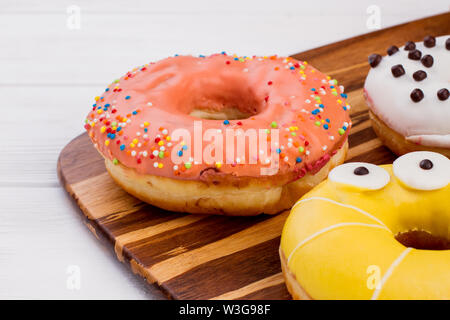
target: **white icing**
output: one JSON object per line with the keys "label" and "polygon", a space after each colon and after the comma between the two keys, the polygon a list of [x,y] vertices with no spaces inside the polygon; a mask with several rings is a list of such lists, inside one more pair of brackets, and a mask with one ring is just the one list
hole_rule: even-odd
{"label": "white icing", "polygon": [[[393,163],[393,170],[394,174],[402,183],[411,188],[419,190],[434,190],[442,188],[446,186],[450,183],[450,160],[446,157],[438,153],[423,151],[416,152],[412,152],[404,155],[396,159]],[[433,168],[427,170],[420,168],[420,162],[425,159],[429,159],[433,164]]]}
{"label": "white icing", "polygon": [[[377,190],[383,188],[390,180],[390,176],[388,172],[384,169],[378,166],[372,164],[360,162],[353,162],[351,163],[346,163],[336,167],[330,171],[328,178],[331,181],[342,184],[349,185],[363,189],[370,190]],[[365,175],[355,175],[354,170],[359,167],[364,167],[368,169],[369,173]]]}
{"label": "white icing", "polygon": [[447,148],[450,144],[450,134],[438,135],[434,134],[432,135],[415,135],[406,137],[406,141],[407,140],[414,143],[422,145],[439,147],[443,148]]}
{"label": "white icing", "polygon": [[[425,67],[420,60],[412,60],[408,58],[409,51],[405,51],[402,46],[393,56],[384,56],[378,66],[371,68],[365,82],[365,91],[369,101],[369,106],[376,115],[391,128],[405,137],[409,140],[429,146],[450,148],[450,98],[444,101],[438,100],[437,91],[443,88],[449,89],[450,77],[450,50],[445,49],[445,41],[450,35],[436,38],[436,46],[432,48],[425,47],[422,42],[416,42],[416,48],[422,52],[422,56],[429,54],[434,58],[434,65],[430,68]],[[416,103],[411,100],[410,93],[415,88],[421,89],[425,95],[421,101]],[[402,64],[405,70],[405,75],[396,78],[392,75],[391,67],[398,64]],[[411,75],[417,70],[424,70],[428,77],[421,81],[415,81]]]}

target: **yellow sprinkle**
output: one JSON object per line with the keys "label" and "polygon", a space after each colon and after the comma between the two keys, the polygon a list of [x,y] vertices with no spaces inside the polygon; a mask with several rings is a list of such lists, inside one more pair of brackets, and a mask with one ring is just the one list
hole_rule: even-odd
{"label": "yellow sprinkle", "polygon": [[104,111],[102,109],[98,109],[97,112],[99,114],[100,114]]}
{"label": "yellow sprinkle", "polygon": [[100,131],[102,132],[100,133],[104,133],[106,131],[106,127],[104,126],[102,126]]}
{"label": "yellow sprinkle", "polygon": [[158,143],[159,147],[160,146],[164,145],[164,141],[160,140]]}
{"label": "yellow sprinkle", "polygon": [[148,121],[144,122],[144,126],[146,127],[150,124],[147,122]]}
{"label": "yellow sprinkle", "polygon": [[97,101],[101,98],[98,96],[97,95],[94,99],[96,100],[94,101]]}
{"label": "yellow sprinkle", "polygon": [[134,138],[136,139],[133,139],[132,143],[136,145],[136,143],[137,145],[139,141],[137,140],[139,139]]}
{"label": "yellow sprinkle", "polygon": [[170,135],[169,137],[168,135],[166,138],[167,141],[170,141],[171,139]]}
{"label": "yellow sprinkle", "polygon": [[134,142],[133,144],[132,142],[130,145],[131,148],[134,148],[135,146]]}
{"label": "yellow sprinkle", "polygon": [[222,164],[220,162],[216,162],[215,166],[218,168],[222,168],[221,167]]}
{"label": "yellow sprinkle", "polygon": [[108,146],[110,142],[110,140],[105,140],[105,145]]}
{"label": "yellow sprinkle", "polygon": [[159,163],[158,166],[158,168],[163,168],[163,164],[161,163]]}

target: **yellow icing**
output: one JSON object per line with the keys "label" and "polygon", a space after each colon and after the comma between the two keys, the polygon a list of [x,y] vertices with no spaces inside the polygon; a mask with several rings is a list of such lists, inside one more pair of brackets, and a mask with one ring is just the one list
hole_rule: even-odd
{"label": "yellow icing", "polygon": [[[413,230],[424,230],[436,236],[450,238],[450,184],[438,190],[424,191],[411,189],[401,183],[392,173],[392,164],[382,166],[390,175],[390,182],[381,190],[363,190],[326,180],[304,196],[292,209],[283,230],[281,240],[281,249],[287,260],[288,267],[304,290],[314,299],[450,299],[450,250],[426,250],[408,249],[394,238],[397,233]],[[398,264],[393,263],[399,258]]]}

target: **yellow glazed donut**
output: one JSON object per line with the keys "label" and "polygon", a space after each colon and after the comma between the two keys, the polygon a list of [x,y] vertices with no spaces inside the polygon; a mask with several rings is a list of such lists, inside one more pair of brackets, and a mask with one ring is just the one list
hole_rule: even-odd
{"label": "yellow glazed donut", "polygon": [[284,227],[281,238],[280,253],[282,267],[288,289],[294,299],[450,299],[450,160],[441,154],[425,151],[407,153],[389,165],[378,166],[366,163],[347,163],[333,169],[327,179],[301,198],[293,207]]}

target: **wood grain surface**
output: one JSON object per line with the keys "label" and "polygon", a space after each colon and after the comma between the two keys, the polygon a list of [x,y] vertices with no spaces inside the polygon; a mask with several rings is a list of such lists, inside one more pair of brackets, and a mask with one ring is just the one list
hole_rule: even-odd
{"label": "wood grain surface", "polygon": [[[289,211],[274,216],[236,217],[210,216],[168,212],[144,203],[127,194],[115,184],[106,171],[101,157],[94,148],[86,134],[82,134],[69,143],[62,151],[58,163],[58,171],[61,182],[79,206],[89,228],[100,240],[104,240],[115,252],[119,260],[129,265],[133,272],[145,278],[148,283],[158,285],[171,299],[290,299],[282,278],[278,254],[280,232]],[[304,60],[336,79],[346,88],[353,124],[349,137],[350,149],[346,161],[363,161],[378,164],[393,162],[395,157],[377,138],[370,125],[367,109],[362,94],[363,83],[368,70],[367,56],[375,51],[381,54],[392,44],[400,46],[407,40],[420,41],[427,34],[437,35],[450,34],[450,14],[446,13],[349,39],[294,55],[296,59]]]}

